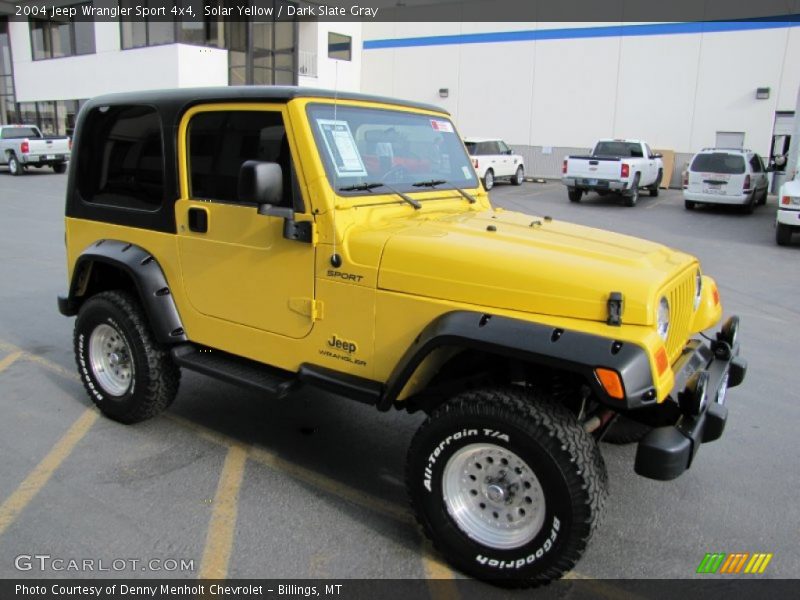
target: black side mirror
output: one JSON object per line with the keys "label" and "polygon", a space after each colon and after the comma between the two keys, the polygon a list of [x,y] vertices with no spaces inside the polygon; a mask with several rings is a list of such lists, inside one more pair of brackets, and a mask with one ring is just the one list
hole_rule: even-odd
{"label": "black side mirror", "polygon": [[271,205],[280,204],[283,194],[283,176],[281,166],[277,163],[249,160],[244,162],[240,168],[238,182],[238,198],[240,202],[259,205]]}
{"label": "black side mirror", "polygon": [[659,153],[654,153],[651,158],[655,159],[662,158],[663,158],[663,155]]}

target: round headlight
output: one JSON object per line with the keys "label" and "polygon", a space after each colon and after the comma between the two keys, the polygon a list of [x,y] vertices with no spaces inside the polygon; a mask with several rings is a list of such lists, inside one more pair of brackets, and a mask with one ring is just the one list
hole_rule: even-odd
{"label": "round headlight", "polygon": [[668,335],[670,322],[670,308],[666,296],[660,299],[657,316],[657,327],[659,335],[666,341]]}
{"label": "round headlight", "polygon": [[695,285],[694,308],[695,312],[698,308],[700,303],[702,291],[702,275],[699,269],[696,275]]}

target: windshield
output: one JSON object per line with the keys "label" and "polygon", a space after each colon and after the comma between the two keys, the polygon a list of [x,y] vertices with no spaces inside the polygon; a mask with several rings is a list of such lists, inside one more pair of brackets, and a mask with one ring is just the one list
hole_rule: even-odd
{"label": "windshield", "polygon": [[370,188],[363,184],[384,183],[402,192],[420,192],[419,182],[440,181],[439,189],[477,187],[478,183],[473,168],[451,121],[443,117],[380,109],[315,104],[308,107],[309,118],[329,183],[338,192],[345,192],[349,195],[363,195],[387,192],[379,187]]}
{"label": "windshield", "polygon": [[613,141],[604,141],[597,144],[593,154],[596,156],[621,157],[642,158],[643,156],[641,145],[637,143]]}
{"label": "windshield", "polygon": [[741,174],[745,172],[745,164],[743,156],[738,154],[718,153],[704,153],[696,156],[691,166],[691,171],[698,172],[709,172],[723,174]]}

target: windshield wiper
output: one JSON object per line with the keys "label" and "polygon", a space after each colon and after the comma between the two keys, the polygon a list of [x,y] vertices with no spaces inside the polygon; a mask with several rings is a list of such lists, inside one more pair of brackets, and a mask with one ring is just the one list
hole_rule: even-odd
{"label": "windshield wiper", "polygon": [[[434,180],[422,181],[411,184],[415,187],[428,187],[433,188],[439,185],[447,184],[448,182],[445,180]],[[456,191],[465,199],[471,204],[473,204],[477,201],[474,197],[458,187],[453,188]]]}
{"label": "windshield wiper", "polygon": [[353,184],[355,185],[337,188],[341,191],[371,191],[376,188],[381,187],[385,187],[393,193],[412,206],[417,210],[421,208],[421,204],[412,198],[383,182],[370,182],[372,183]]}

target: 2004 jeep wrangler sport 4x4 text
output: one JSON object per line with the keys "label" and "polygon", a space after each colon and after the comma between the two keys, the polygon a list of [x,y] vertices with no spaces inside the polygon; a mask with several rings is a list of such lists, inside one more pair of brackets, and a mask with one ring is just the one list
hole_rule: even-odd
{"label": "2004 jeep wrangler sport 4x4 text", "polygon": [[407,490],[420,524],[444,556],[463,572],[506,586],[537,585],[561,576],[578,562],[597,524],[607,493],[607,477],[598,440],[639,441],[634,469],[645,478],[674,479],[690,466],[701,444],[721,437],[726,419],[725,392],[743,381],[747,365],[738,355],[738,319],[732,316],[708,342],[693,337],[720,322],[722,310],[716,286],[693,257],[646,241],[492,207],[448,114],[435,107],[376,97],[297,88],[235,87],[111,95],[88,101],[79,118],[65,202],[69,293],[59,298],[60,312],[75,319],[74,346],[78,369],[89,396],[104,414],[123,423],[141,422],[169,406],[177,392],[181,367],[255,388],[274,398],[286,396],[299,386],[315,386],[387,411],[393,408],[429,415],[412,441],[407,460]]}

